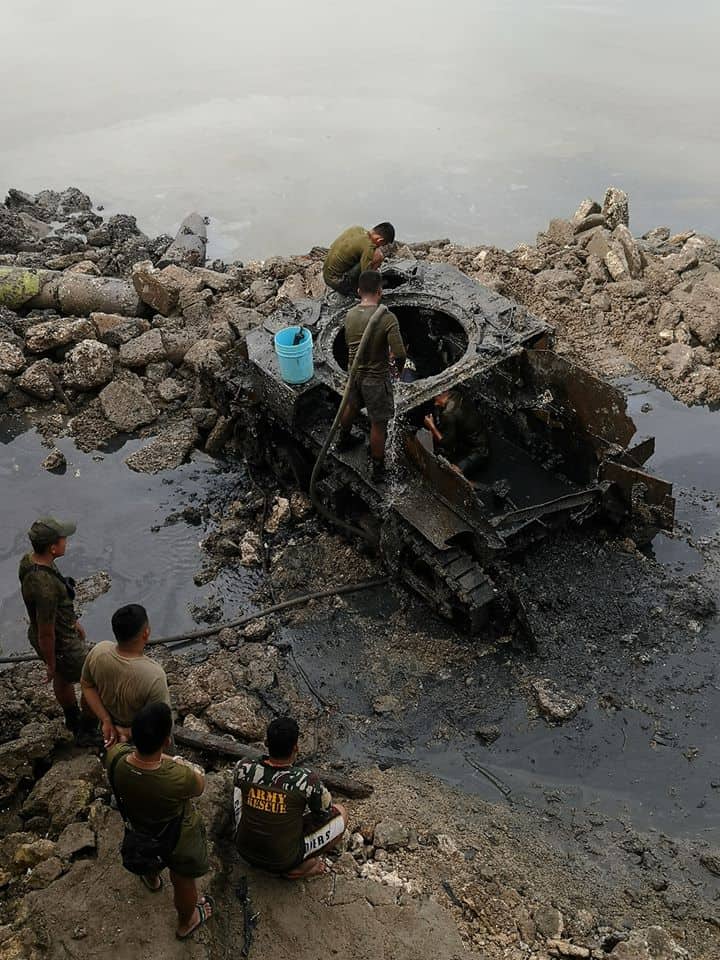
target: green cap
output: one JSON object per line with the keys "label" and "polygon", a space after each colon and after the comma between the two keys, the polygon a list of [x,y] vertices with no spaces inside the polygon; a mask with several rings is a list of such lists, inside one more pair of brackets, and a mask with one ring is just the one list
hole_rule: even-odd
{"label": "green cap", "polygon": [[49,546],[61,538],[72,535],[76,530],[76,524],[68,521],[64,522],[50,516],[45,516],[37,519],[32,525],[28,533],[31,542],[33,546]]}

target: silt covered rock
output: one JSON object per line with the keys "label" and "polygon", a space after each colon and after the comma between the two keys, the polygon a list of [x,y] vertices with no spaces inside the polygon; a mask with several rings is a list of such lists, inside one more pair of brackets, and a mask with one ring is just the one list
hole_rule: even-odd
{"label": "silt covered rock", "polygon": [[112,379],[114,366],[114,355],[108,346],[96,340],[84,340],[75,346],[68,354],[65,359],[63,380],[66,385],[80,391],[89,391],[97,389],[105,385]]}
{"label": "silt covered rock", "polygon": [[157,412],[152,404],[143,391],[132,383],[116,380],[104,388],[99,395],[100,402],[104,416],[119,429],[125,432],[130,432],[141,426],[151,423],[157,416]]}

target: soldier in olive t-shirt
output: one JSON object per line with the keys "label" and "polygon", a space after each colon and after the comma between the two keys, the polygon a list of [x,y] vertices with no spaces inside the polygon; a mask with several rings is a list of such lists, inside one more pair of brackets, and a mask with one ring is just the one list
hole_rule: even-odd
{"label": "soldier in olive t-shirt", "polygon": [[137,713],[148,704],[161,702],[170,705],[167,681],[163,668],[144,654],[144,650],[150,635],[150,628],[145,608],[136,604],[129,604],[116,611],[112,618],[112,626],[117,642],[105,641],[99,643],[88,653],[82,670],[81,685],[88,703],[102,724],[106,748],[120,740],[128,740],[129,729]]}
{"label": "soldier in olive t-shirt", "polygon": [[341,294],[348,296],[356,296],[358,281],[361,272],[379,267],[383,260],[383,255],[379,247],[394,242],[395,232],[394,227],[389,222],[383,222],[368,230],[360,226],[353,226],[344,231],[331,245],[323,265],[323,275],[327,285]]}

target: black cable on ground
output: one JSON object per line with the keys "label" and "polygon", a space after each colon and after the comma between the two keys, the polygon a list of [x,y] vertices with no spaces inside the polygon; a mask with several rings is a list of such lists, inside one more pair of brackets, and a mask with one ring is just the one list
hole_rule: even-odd
{"label": "black cable on ground", "polygon": [[[242,626],[252,621],[302,604],[316,599],[347,594],[386,585],[390,582],[390,578],[386,577],[331,587],[299,596],[270,606],[231,621],[226,621],[213,626],[168,637],[153,638],[148,642],[148,646],[187,643],[215,635],[225,628],[234,628]],[[36,653],[11,657],[0,657],[0,664],[13,664],[31,662],[39,659]]]}

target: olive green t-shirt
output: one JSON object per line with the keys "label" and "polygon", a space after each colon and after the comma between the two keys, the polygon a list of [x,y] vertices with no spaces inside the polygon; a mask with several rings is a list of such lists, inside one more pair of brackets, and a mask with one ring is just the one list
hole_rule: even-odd
{"label": "olive green t-shirt", "polygon": [[120,800],[124,814],[135,829],[156,837],[170,821],[182,815],[182,824],[179,838],[168,865],[180,873],[197,876],[206,871],[205,835],[200,816],[191,799],[198,794],[196,774],[191,767],[171,758],[164,758],[158,770],[141,770],[127,762],[127,757],[135,748],[126,744],[118,744],[107,751],[104,761],[108,776],[114,757],[121,756],[114,768],[111,787]]}
{"label": "olive green t-shirt", "polygon": [[97,690],[99,697],[115,724],[129,727],[138,712],[146,705],[157,702],[170,703],[167,681],[163,668],[156,662],[146,656],[127,658],[120,653],[116,644],[111,641],[102,641],[92,648],[85,659],[81,679],[82,683]]}
{"label": "olive green t-shirt", "polygon": [[331,245],[324,261],[323,274],[326,283],[339,283],[345,274],[359,263],[361,271],[369,269],[375,253],[375,248],[366,229],[360,226],[353,226],[344,231]]}
{"label": "olive green t-shirt", "polygon": [[[376,324],[364,351],[364,358],[358,367],[358,375],[367,380],[381,380],[389,377],[389,363],[388,348],[392,349],[394,356],[399,359],[406,359],[406,353],[397,318],[392,312],[386,311]],[[345,321],[345,333],[349,354],[348,369],[352,364],[363,334],[370,319],[378,307],[372,305],[359,305],[348,311]]]}
{"label": "olive green t-shirt", "polygon": [[63,642],[75,641],[77,632],[75,626],[77,619],[73,600],[70,596],[61,575],[54,564],[48,567],[33,563],[31,552],[22,557],[19,567],[19,575],[22,595],[28,612],[29,620],[28,636],[31,641],[37,642],[39,625],[54,625],[56,647],[62,648]]}

